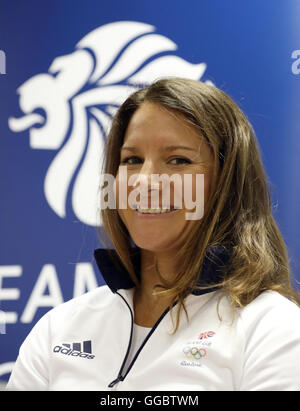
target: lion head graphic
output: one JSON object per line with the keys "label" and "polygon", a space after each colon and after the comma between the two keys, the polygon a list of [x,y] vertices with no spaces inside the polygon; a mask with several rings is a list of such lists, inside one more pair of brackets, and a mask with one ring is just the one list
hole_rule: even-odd
{"label": "lion head graphic", "polygon": [[128,96],[140,87],[150,83],[159,78],[176,76],[199,80],[206,70],[206,63],[192,64],[175,55],[178,46],[171,40],[155,32],[156,28],[148,24],[132,21],[121,21],[100,26],[89,33],[77,43],[72,53],[55,58],[49,68],[48,73],[38,74],[26,81],[17,89],[20,107],[24,114],[21,118],[9,117],[8,122],[9,128],[16,133],[28,130],[31,149],[55,150],[56,154],[47,170],[44,182],[44,194],[51,209],[61,218],[65,218],[67,214],[66,205],[69,191],[71,195],[73,211],[77,218],[85,224],[93,226],[101,225],[99,191],[101,184],[101,161],[104,143],[113,115],[117,109]]}

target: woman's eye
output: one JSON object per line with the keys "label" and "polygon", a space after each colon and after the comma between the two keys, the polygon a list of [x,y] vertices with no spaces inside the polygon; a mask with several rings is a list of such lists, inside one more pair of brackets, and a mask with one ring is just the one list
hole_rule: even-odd
{"label": "woman's eye", "polygon": [[177,158],[173,158],[170,162],[174,165],[191,164],[191,161],[185,158],[179,157],[175,157]]}
{"label": "woman's eye", "polygon": [[[121,159],[121,164],[126,164],[130,165],[139,164],[143,162],[144,161],[140,158],[136,156],[129,156],[131,157],[127,157],[122,160]],[[185,158],[181,157],[177,157],[172,159],[169,161],[172,165],[178,165],[191,164],[191,161]]]}
{"label": "woman's eye", "polygon": [[140,158],[135,156],[130,156],[132,157],[127,157],[122,160],[121,161],[122,164],[129,164],[129,165],[133,164],[137,164],[141,162]]}

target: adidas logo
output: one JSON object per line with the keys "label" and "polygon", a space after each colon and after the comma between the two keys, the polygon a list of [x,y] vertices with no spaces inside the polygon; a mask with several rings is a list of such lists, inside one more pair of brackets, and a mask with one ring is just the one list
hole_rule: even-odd
{"label": "adidas logo", "polygon": [[71,344],[69,343],[64,343],[61,345],[57,345],[53,348],[53,352],[55,353],[59,353],[70,356],[75,357],[79,357],[89,359],[94,359],[96,355],[92,355],[91,339],[87,341],[83,341],[83,343],[82,344],[77,342]]}

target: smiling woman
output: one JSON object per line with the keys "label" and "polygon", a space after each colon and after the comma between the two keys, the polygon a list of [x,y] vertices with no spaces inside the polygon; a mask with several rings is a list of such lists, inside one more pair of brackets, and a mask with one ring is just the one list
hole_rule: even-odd
{"label": "smiling woman", "polygon": [[[215,87],[184,78],[166,78],[135,92],[120,107],[113,120],[106,146],[104,172],[115,181],[115,207],[102,208],[102,236],[108,248],[94,250],[96,262],[107,285],[100,287],[51,310],[38,322],[23,344],[8,385],[9,389],[39,388],[56,390],[69,389],[142,391],[267,390],[300,390],[300,314],[298,293],[292,288],[287,249],[272,214],[272,206],[265,173],[254,132],[246,117],[230,97]],[[186,218],[191,204],[185,201],[189,196],[195,209],[201,203],[197,218]],[[167,181],[169,190],[165,191],[163,175]],[[181,208],[177,203],[178,198],[184,199]]]}
{"label": "smiling woman", "polygon": [[[128,206],[124,211],[102,210],[104,227],[103,238],[107,233],[118,255],[137,287],[135,292],[136,316],[140,324],[151,326],[155,323],[158,315],[178,300],[176,330],[179,325],[180,309],[184,307],[184,298],[197,286],[206,251],[213,246],[221,246],[231,257],[225,268],[222,279],[216,286],[226,292],[235,308],[245,306],[266,290],[275,290],[298,303],[299,297],[290,285],[290,272],[286,247],[272,215],[271,202],[265,173],[254,132],[246,117],[234,102],[222,90],[192,80],[177,78],[159,80],[149,87],[139,90],[127,99],[116,114],[107,140],[105,172],[118,177],[120,166],[127,165],[128,175],[135,172],[137,185],[148,182],[150,198],[151,178],[154,174],[178,174],[182,177],[187,174],[202,174],[204,178],[203,200],[205,208],[203,217],[195,221],[187,221],[184,208],[170,213],[155,215],[137,211]],[[138,279],[132,265],[132,256],[138,249],[141,254],[141,271]],[[195,177],[190,190],[196,197]],[[158,288],[164,289],[159,293],[153,291]]]}

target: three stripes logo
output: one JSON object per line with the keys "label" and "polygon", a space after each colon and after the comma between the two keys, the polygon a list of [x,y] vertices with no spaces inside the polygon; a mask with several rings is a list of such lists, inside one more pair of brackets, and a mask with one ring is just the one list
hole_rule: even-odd
{"label": "three stripes logo", "polygon": [[57,345],[53,348],[53,352],[56,353],[60,353],[68,356],[84,358],[89,359],[94,359],[96,355],[92,355],[92,345],[91,340],[87,340],[89,341],[83,341],[83,343],[76,342],[72,343],[62,343],[61,345]]}

